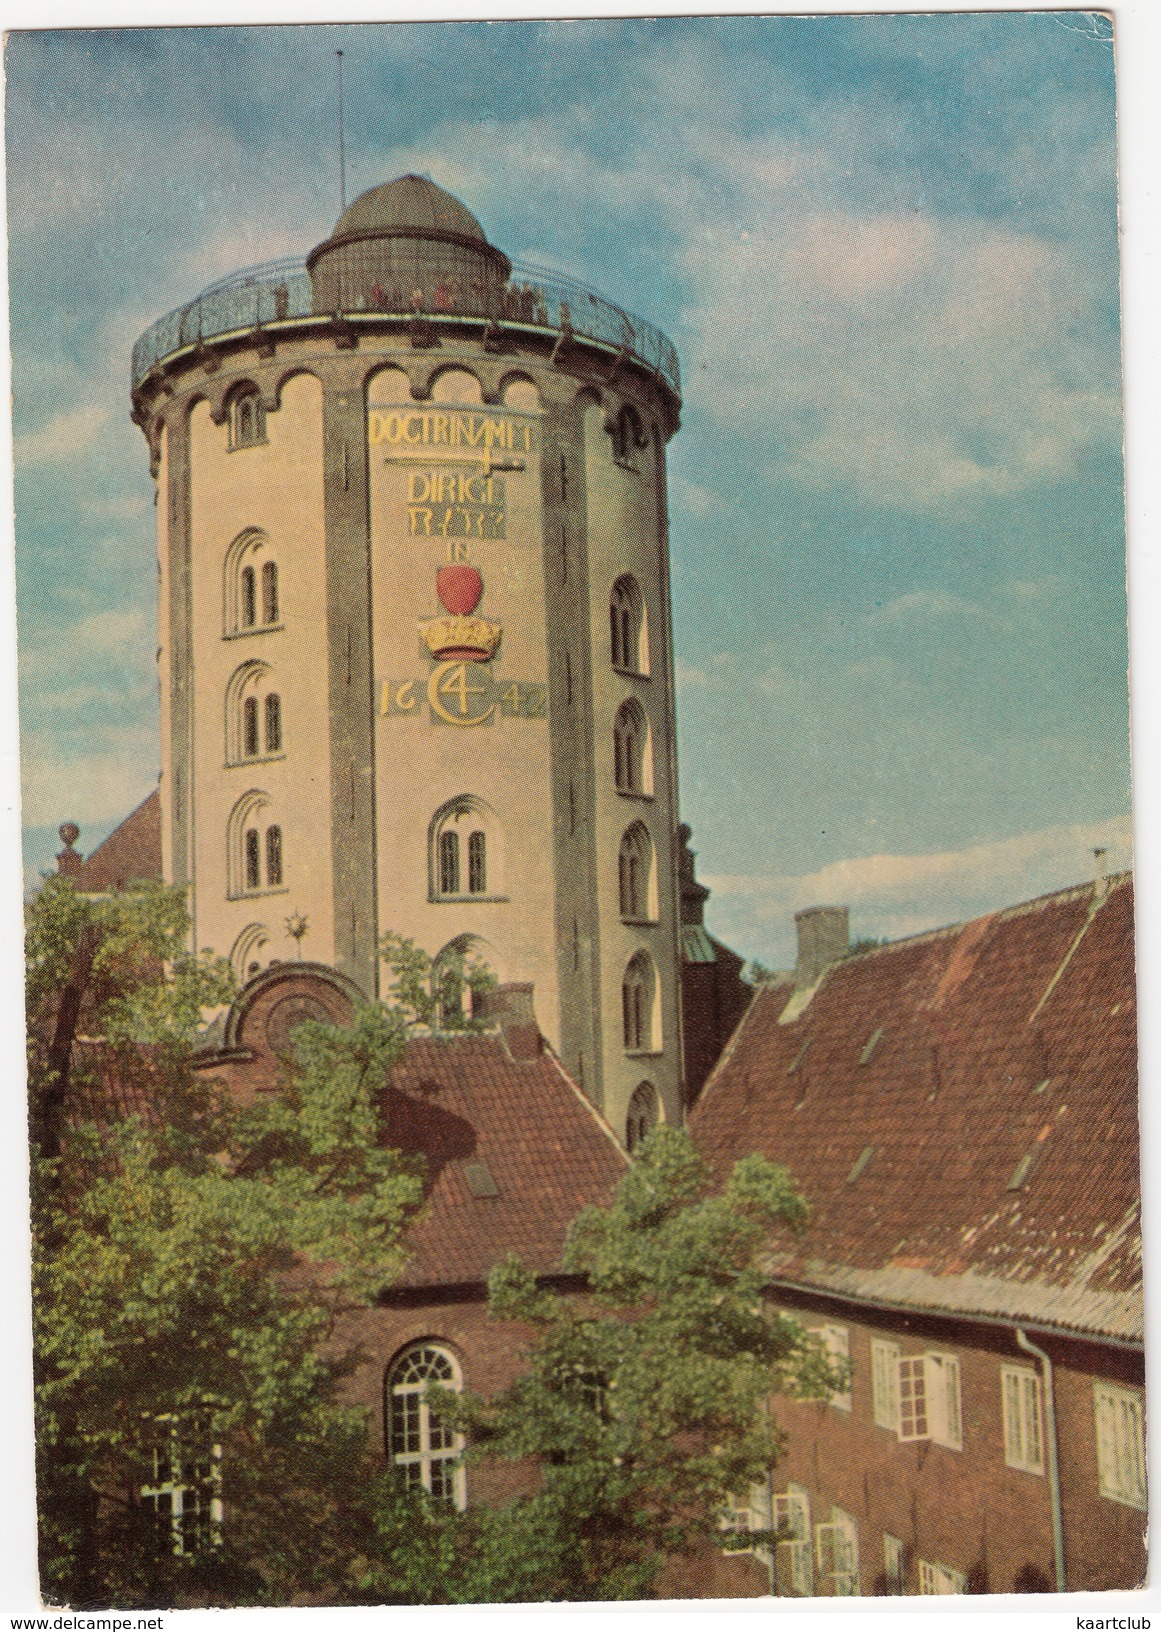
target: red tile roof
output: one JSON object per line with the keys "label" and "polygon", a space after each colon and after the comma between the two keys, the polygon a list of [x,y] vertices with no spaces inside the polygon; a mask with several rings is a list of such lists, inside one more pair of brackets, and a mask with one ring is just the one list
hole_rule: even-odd
{"label": "red tile roof", "polygon": [[832,966],[805,1005],[787,979],[759,990],[728,1054],[711,1078],[690,1120],[695,1140],[719,1171],[756,1148],[789,1167],[814,1208],[806,1233],[774,1242],[769,1265],[773,1279],[883,1304],[1010,1319],[1137,1342],[1144,1338],[1140,1272],[1138,1128],[1132,883],[1123,876],[1102,889],[1082,886],[947,929],[864,952]]}
{"label": "red tile roof", "polygon": [[539,1274],[557,1271],[568,1226],[584,1205],[606,1201],[627,1168],[627,1158],[604,1120],[547,1051],[529,1059],[512,1059],[501,1036],[491,1035],[414,1038],[394,1070],[383,1100],[386,1143],[425,1158],[430,1184],[427,1210],[408,1233],[411,1261],[398,1285],[410,1288],[482,1281],[491,1267],[513,1250]]}
{"label": "red tile roof", "polygon": [[73,875],[76,890],[89,894],[101,894],[120,889],[135,881],[160,878],[162,873],[160,795],[155,789],[82,863]]}

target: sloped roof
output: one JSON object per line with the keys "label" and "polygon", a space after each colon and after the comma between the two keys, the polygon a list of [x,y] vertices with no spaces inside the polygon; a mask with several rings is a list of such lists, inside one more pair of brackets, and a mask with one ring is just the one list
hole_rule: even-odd
{"label": "sloped roof", "polygon": [[162,870],[160,801],[156,788],[83,862],[72,876],[77,890],[83,893],[101,894],[121,889],[135,881],[160,878]]}
{"label": "sloped roof", "polygon": [[500,1035],[413,1038],[383,1098],[386,1143],[408,1154],[422,1154],[429,1177],[428,1208],[407,1234],[412,1258],[398,1286],[447,1285],[483,1281],[491,1267],[513,1250],[537,1273],[557,1271],[568,1227],[583,1206],[608,1200],[627,1167],[627,1159],[604,1120],[547,1051],[528,1059],[513,1059]]}
{"label": "sloped roof", "polygon": [[753,1148],[785,1164],[810,1200],[814,1213],[803,1236],[774,1241],[768,1265],[774,1280],[888,1305],[1015,1320],[1136,1343],[1143,1339],[1139,1219],[1138,1125],[1132,883],[1124,877],[1055,894],[954,927],[864,952],[831,966],[807,1002],[787,978],[759,990],[728,1054],[719,1065],[691,1116],[692,1135],[719,1172]]}

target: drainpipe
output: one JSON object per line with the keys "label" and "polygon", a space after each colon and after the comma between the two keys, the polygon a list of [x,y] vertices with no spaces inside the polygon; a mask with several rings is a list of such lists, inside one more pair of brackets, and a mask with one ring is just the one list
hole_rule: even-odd
{"label": "drainpipe", "polygon": [[1024,1330],[1016,1327],[1015,1336],[1018,1347],[1041,1361],[1046,1413],[1047,1465],[1050,1487],[1056,1584],[1056,1592],[1061,1593],[1067,1592],[1065,1561],[1061,1488],[1058,1457],[1053,1372],[1052,1363],[1048,1354],[1029,1340]]}

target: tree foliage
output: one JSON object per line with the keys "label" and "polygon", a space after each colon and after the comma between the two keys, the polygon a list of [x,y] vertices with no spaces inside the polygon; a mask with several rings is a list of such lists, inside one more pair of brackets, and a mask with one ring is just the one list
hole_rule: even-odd
{"label": "tree foliage", "polygon": [[[421,1177],[380,1144],[376,1095],[406,1039],[411,1016],[392,1007],[367,1006],[347,1029],[309,1021],[295,1032],[295,1058],[279,1091],[239,1106],[192,1069],[192,1054],[206,1010],[229,1001],[233,986],[223,961],[186,952],[189,924],[181,892],[157,884],[96,901],[78,895],[66,880],[50,879],[30,907],[27,943],[34,1189],[38,1447],[43,1589],[54,1600],[78,1603],[279,1602],[328,1592],[345,1570],[349,1532],[358,1532],[366,1432],[363,1413],[341,1403],[340,1383],[350,1360],[334,1350],[336,1322],[346,1308],[371,1301],[402,1267],[402,1228],[421,1198]],[[157,1545],[139,1502],[159,1417],[220,1446],[230,1523],[191,1557]],[[193,1461],[213,1454],[204,1443],[187,1447]]]}
{"label": "tree foliage", "polygon": [[493,1602],[524,1600],[641,1598],[653,1592],[664,1558],[719,1540],[719,1519],[730,1498],[766,1476],[782,1444],[767,1407],[771,1392],[827,1394],[845,1381],[799,1324],[771,1315],[764,1303],[761,1257],[774,1227],[801,1228],[808,1210],[785,1170],[756,1155],[738,1163],[723,1189],[711,1190],[709,1173],[684,1132],[662,1127],[649,1136],[610,1206],[582,1211],[571,1233],[563,1266],[588,1284],[581,1295],[547,1290],[514,1258],[499,1266],[490,1278],[490,1313],[529,1335],[526,1372],[493,1400],[444,1398],[441,1408],[468,1431],[473,1456],[504,1457],[535,1469],[535,1489],[502,1507],[478,1507],[464,1516],[433,1516],[408,1554],[398,1530],[398,1509],[386,1505],[378,1565],[367,1568],[367,1586],[381,1591],[412,1574],[416,1601]]}

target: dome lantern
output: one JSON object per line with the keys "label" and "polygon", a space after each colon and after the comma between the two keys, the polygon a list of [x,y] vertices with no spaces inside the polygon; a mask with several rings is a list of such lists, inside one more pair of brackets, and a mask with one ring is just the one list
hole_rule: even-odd
{"label": "dome lantern", "polygon": [[363,192],[342,214],[331,237],[316,247],[307,258],[315,312],[358,311],[486,313],[511,273],[509,258],[489,244],[481,226],[466,206],[428,178],[409,174]]}

